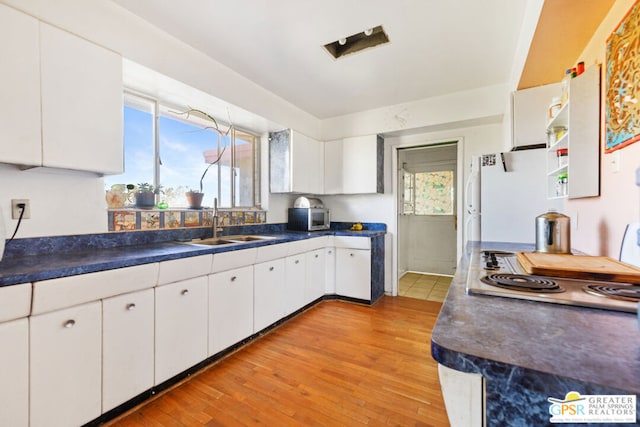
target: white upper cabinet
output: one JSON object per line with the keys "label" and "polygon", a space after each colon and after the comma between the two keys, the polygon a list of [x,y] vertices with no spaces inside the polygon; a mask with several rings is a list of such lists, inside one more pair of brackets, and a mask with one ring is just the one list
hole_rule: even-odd
{"label": "white upper cabinet", "polygon": [[384,139],[379,135],[368,135],[364,136],[346,138],[325,143],[325,161],[324,165],[325,189],[325,194],[361,194],[384,193],[383,165],[384,153]]}
{"label": "white upper cabinet", "polygon": [[270,171],[270,192],[275,193],[304,193],[323,194],[323,168],[324,148],[323,143],[291,129],[269,133]]}
{"label": "white upper cabinet", "polygon": [[89,171],[108,174],[123,173],[123,99],[122,60],[118,54],[44,23],[40,23],[41,89],[42,117],[42,166]]}
{"label": "white upper cabinet", "polygon": [[42,163],[41,148],[40,85],[38,20],[1,4],[0,5],[0,56],[4,64],[0,68],[0,100],[0,134],[0,162],[38,166]]}
{"label": "white upper cabinet", "polygon": [[545,85],[517,91],[513,93],[513,123],[512,148],[518,147],[535,146],[544,146],[546,143],[546,128],[550,118],[549,113],[549,108],[553,98],[561,96],[561,87],[559,83],[552,83],[554,84]]}

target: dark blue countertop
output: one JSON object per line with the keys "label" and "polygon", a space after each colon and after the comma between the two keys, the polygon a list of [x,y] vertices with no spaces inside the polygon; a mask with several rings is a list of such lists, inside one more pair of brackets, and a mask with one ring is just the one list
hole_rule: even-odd
{"label": "dark blue countertop", "polygon": [[[547,425],[549,421],[549,396],[561,399],[571,390],[583,394],[640,394],[640,332],[635,314],[481,295],[466,295],[466,285],[469,257],[467,252],[460,263],[432,334],[432,355],[440,364],[456,370],[482,374],[486,381],[487,425]],[[533,249],[522,245],[482,244],[483,248],[500,249],[513,251]],[[640,414],[640,399],[637,399],[638,414]]]}
{"label": "dark blue countertop", "polygon": [[369,224],[366,231],[352,231],[342,228],[311,232],[300,232],[284,230],[284,225],[272,225],[229,227],[225,228],[224,235],[250,234],[264,234],[275,238],[271,240],[240,243],[229,245],[211,246],[197,245],[197,240],[191,243],[179,241],[211,237],[211,228],[169,231],[110,233],[25,239],[15,240],[7,245],[5,255],[0,264],[0,287],[42,280],[106,270],[168,260],[276,244],[328,235],[342,235],[370,237],[386,234],[386,226],[377,224]]}

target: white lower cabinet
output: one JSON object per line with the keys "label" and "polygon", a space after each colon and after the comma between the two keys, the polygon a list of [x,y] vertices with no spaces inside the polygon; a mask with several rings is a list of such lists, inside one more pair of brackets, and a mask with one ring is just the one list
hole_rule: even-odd
{"label": "white lower cabinet", "polygon": [[371,300],[371,251],[364,249],[342,248],[336,248],[336,294],[349,297],[366,300]]}
{"label": "white lower cabinet", "polygon": [[209,357],[235,344],[252,335],[253,331],[253,315],[254,311],[253,290],[254,286],[253,265],[241,268],[209,275],[209,330],[208,351]]}
{"label": "white lower cabinet", "polygon": [[30,317],[30,427],[44,426],[48,427],[81,425],[101,415],[101,301],[95,301],[89,303]]}
{"label": "white lower cabinet", "polygon": [[0,323],[0,342],[2,346],[0,353],[0,399],[0,426],[28,426],[29,412],[29,323],[27,317],[16,320]]}
{"label": "white lower cabinet", "polygon": [[336,294],[336,248],[332,246],[324,249],[325,257],[325,286],[324,293],[330,295]]}
{"label": "white lower cabinet", "polygon": [[208,278],[204,276],[173,283],[155,288],[155,384],[157,385],[204,360],[207,356],[208,294]]}
{"label": "white lower cabinet", "polygon": [[135,292],[113,297],[103,300],[103,329],[102,333],[103,347],[102,395],[102,411],[106,412],[152,387],[154,380],[154,289],[147,289],[142,291]]}
{"label": "white lower cabinet", "polygon": [[254,265],[254,333],[263,329],[281,319],[284,315],[285,308],[284,305],[285,259],[275,259]]}
{"label": "white lower cabinet", "polygon": [[327,270],[325,261],[326,255],[325,256],[326,249],[323,248],[305,253],[306,277],[304,289],[304,304],[307,304],[323,296],[325,292]]}
{"label": "white lower cabinet", "polygon": [[294,312],[305,305],[305,283],[306,279],[305,254],[300,254],[294,255],[286,257],[286,276],[284,289],[285,310],[284,315],[286,316]]}

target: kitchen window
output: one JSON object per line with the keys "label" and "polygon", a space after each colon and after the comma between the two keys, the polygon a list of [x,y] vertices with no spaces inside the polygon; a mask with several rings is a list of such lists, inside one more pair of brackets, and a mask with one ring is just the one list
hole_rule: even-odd
{"label": "kitchen window", "polygon": [[[253,133],[233,128],[227,133],[228,125],[218,121],[222,134],[215,131],[213,122],[196,114],[185,114],[188,108],[181,109],[169,107],[153,99],[125,93],[124,124],[125,173],[120,175],[104,177],[107,189],[116,184],[130,184],[149,183],[162,189],[157,202],[166,202],[170,208],[188,207],[185,192],[192,190],[205,192],[203,206],[213,206],[214,198],[218,198],[218,206],[224,208],[253,208],[259,206],[259,137]],[[219,158],[219,162],[209,167],[210,163]]]}

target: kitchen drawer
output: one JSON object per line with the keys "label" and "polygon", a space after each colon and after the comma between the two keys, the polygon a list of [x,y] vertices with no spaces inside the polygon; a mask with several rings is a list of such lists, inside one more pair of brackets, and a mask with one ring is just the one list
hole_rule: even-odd
{"label": "kitchen drawer", "polygon": [[257,254],[255,262],[256,264],[268,261],[286,257],[288,254],[289,247],[287,246],[292,243],[281,243],[283,244],[278,244],[266,246],[262,246],[257,248]]}
{"label": "kitchen drawer", "polygon": [[253,265],[256,259],[256,248],[250,248],[241,250],[217,253],[213,255],[212,273]]}
{"label": "kitchen drawer", "polygon": [[32,287],[31,283],[23,283],[23,284],[1,287],[0,288],[0,322],[3,322],[28,316],[31,309],[31,303]]}
{"label": "kitchen drawer", "polygon": [[138,290],[154,287],[157,283],[158,273],[158,262],[136,266],[103,271],[36,282],[33,283],[33,295],[32,314],[39,314],[83,303]]}
{"label": "kitchen drawer", "polygon": [[307,252],[322,248],[328,246],[328,241],[327,236],[318,237],[290,242],[287,244],[288,248],[287,255],[295,255],[301,253]]}
{"label": "kitchen drawer", "polygon": [[367,250],[371,249],[371,239],[368,237],[344,236],[335,236],[334,239],[335,247],[338,248],[364,249]]}
{"label": "kitchen drawer", "polygon": [[198,256],[161,262],[159,266],[158,285],[161,285],[187,279],[207,275],[212,271],[213,255],[205,255],[201,256]]}

